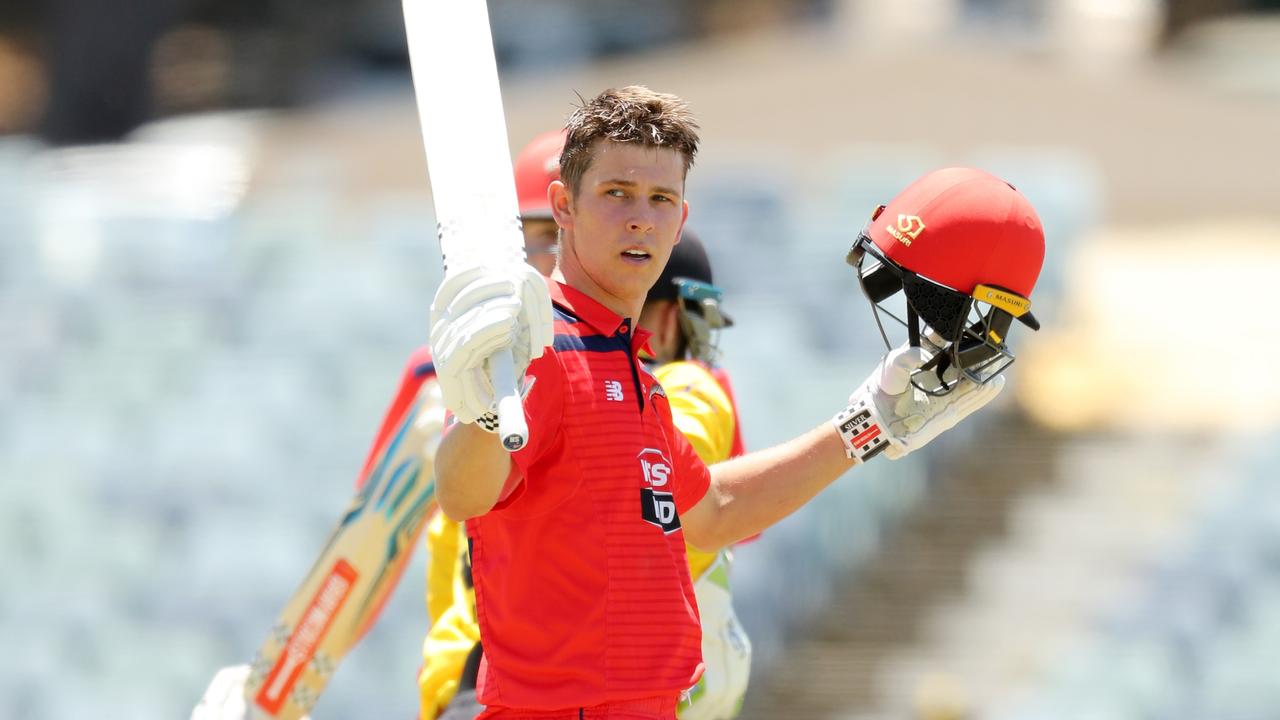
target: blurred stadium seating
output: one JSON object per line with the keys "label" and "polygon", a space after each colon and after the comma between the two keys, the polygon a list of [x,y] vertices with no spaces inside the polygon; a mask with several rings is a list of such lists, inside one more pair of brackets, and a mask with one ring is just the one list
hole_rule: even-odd
{"label": "blurred stadium seating", "polygon": [[1280,486],[1275,481],[1275,469],[1280,460],[1276,435],[1240,441],[1222,449],[1196,480],[1204,495],[1167,545],[1139,568],[1134,588],[1119,601],[1097,613],[1090,626],[1020,700],[990,716],[999,720],[1039,720],[1155,717],[1183,720],[1206,718],[1260,719],[1275,717],[1280,708],[1280,689],[1275,680],[1280,662],[1280,513]]}
{"label": "blurred stadium seating", "polygon": [[[0,679],[0,715],[17,718],[167,718],[183,716],[213,668],[248,657],[345,504],[375,424],[414,343],[439,272],[429,214],[401,212],[394,222],[373,223],[356,239],[336,235],[331,207],[321,197],[265,199],[264,210],[224,207],[216,214],[165,203],[136,204],[120,192],[138,188],[119,172],[144,161],[152,147],[143,142],[86,151],[43,151],[22,140],[0,144],[2,174],[23,179],[0,184],[0,255],[5,260],[0,302],[5,342],[0,474],[3,478],[2,565],[9,576],[0,633],[16,642]],[[414,656],[426,621],[412,588],[391,624],[400,632],[370,639],[370,658],[351,671],[351,686],[401,688],[388,708],[412,709]],[[149,170],[149,181],[183,183],[183,175]],[[351,716],[339,694],[325,710]],[[387,656],[403,661],[393,673],[378,660]],[[79,167],[73,178],[60,169],[68,162]]]}
{"label": "blurred stadium seating", "polygon": [[[1205,366],[1220,349],[1198,331],[1231,311],[1208,302],[1170,312],[1162,287],[1195,276],[1200,256],[1243,237],[1210,232],[1222,217],[1268,216],[1274,193],[1275,148],[1255,141],[1275,127],[1274,112],[1173,89],[1165,75],[1088,85],[1052,64],[1049,13],[1006,0],[959,2],[958,28],[973,34],[1015,32],[1025,45],[1008,57],[853,52],[876,39],[808,27],[760,41],[685,47],[638,67],[604,64],[507,88],[513,141],[532,136],[565,111],[570,87],[586,91],[622,79],[693,87],[711,139],[690,180],[691,224],[708,243],[736,326],[721,338],[752,448],[774,443],[828,415],[884,349],[842,254],[872,208],[929,167],[967,161],[1008,177],[1037,205],[1050,241],[1036,312],[1076,353],[1033,344],[1012,372],[1019,395],[944,439],[926,456],[865,467],[738,553],[736,604],[757,648],[756,697],[807,672],[837,718],[909,718],[925,697],[1001,720],[1280,717],[1275,668],[1280,666],[1280,545],[1272,436],[1219,444],[1170,421],[1144,431],[1084,422],[1069,436],[1034,429],[1016,407],[1084,407],[1070,383],[1047,389],[1019,378],[1034,357],[1077,360],[1072,379],[1095,383],[1104,359],[1150,379]],[[247,660],[338,516],[407,353],[425,338],[425,312],[440,270],[406,78],[343,74],[320,91],[348,97],[292,116],[221,112],[144,126],[122,144],[52,149],[24,136],[0,138],[0,566],[5,581],[0,597],[0,718],[184,718],[217,666]],[[650,26],[636,31],[617,3],[590,3],[595,13],[532,12],[517,0],[493,3],[500,48],[515,74],[735,24],[734,13],[768,18],[768,2],[700,2],[703,26],[672,31],[692,5],[661,3]],[[379,624],[346,663],[317,709],[317,718],[412,717],[423,615],[420,556]],[[1127,419],[1141,390],[1147,418],[1220,396],[1196,376],[1102,391],[1105,417]],[[1275,79],[1238,55],[1229,25],[1174,48],[1193,69],[1196,46],[1210,44],[1249,92],[1271,92]],[[1131,223],[1199,221],[1177,237],[1185,263],[1153,273],[1147,258],[1170,246],[1168,232],[1095,232],[1118,217]],[[397,55],[398,10],[386,4],[350,30],[368,55]],[[1274,226],[1259,222],[1228,264],[1251,271],[1222,278],[1266,277],[1275,255]],[[1194,316],[1167,344],[1135,364],[1111,342],[1142,340],[1136,321]],[[1258,406],[1277,388],[1267,352],[1231,364]],[[866,111],[891,73],[920,113]],[[589,31],[600,44],[537,54],[536,44]],[[977,102],[967,77],[998,71],[1002,91]],[[1105,297],[1105,315],[1069,315],[1071,296]],[[244,77],[232,104],[285,83]],[[236,62],[289,75],[300,68],[249,53]],[[793,2],[835,16],[873,2]],[[1202,425],[1242,406],[1223,402],[1193,413]],[[1253,279],[1245,306],[1263,308],[1268,285]],[[1229,338],[1248,337],[1257,319],[1243,311]],[[865,643],[846,657],[827,653],[835,642]],[[549,33],[533,43],[519,29]],[[1266,34],[1250,43],[1273,52]],[[1139,16],[1151,3],[1124,4]]]}

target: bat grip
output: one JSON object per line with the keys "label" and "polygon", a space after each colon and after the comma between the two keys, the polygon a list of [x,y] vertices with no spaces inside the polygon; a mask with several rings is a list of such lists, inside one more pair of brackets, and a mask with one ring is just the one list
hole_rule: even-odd
{"label": "bat grip", "polygon": [[496,354],[492,359],[494,389],[498,396],[497,411],[499,424],[498,429],[500,439],[505,449],[513,453],[524,447],[528,438],[528,429],[524,413],[519,387],[516,380],[512,353],[503,351]]}

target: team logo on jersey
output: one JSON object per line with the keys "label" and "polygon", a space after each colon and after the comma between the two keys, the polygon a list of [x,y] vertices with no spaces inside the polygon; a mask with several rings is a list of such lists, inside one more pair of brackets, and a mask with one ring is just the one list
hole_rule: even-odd
{"label": "team logo on jersey", "polygon": [[665,534],[669,534],[681,528],[680,520],[676,510],[675,498],[671,493],[655,491],[649,488],[643,488],[641,492],[642,508],[642,518],[647,522],[661,528]]}
{"label": "team logo on jersey", "polygon": [[669,463],[661,451],[653,448],[645,448],[638,455],[645,486],[641,488],[642,520],[661,528],[667,534],[681,528],[673,494],[655,489],[667,486],[670,480],[672,469]]}
{"label": "team logo on jersey", "polygon": [[666,485],[671,473],[671,468],[661,451],[653,448],[645,448],[638,455],[645,484],[651,487],[662,487]]}
{"label": "team logo on jersey", "polygon": [[893,237],[908,247],[925,229],[925,225],[921,218],[915,215],[898,214],[896,226],[887,224],[884,229]]}
{"label": "team logo on jersey", "polygon": [[604,380],[605,399],[611,401],[620,402],[624,399],[622,383],[616,380]]}

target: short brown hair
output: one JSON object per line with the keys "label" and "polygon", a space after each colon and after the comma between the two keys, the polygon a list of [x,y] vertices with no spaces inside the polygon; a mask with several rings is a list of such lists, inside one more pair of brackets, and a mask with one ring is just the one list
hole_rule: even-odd
{"label": "short brown hair", "polygon": [[560,157],[561,179],[575,195],[580,182],[592,162],[592,146],[598,139],[624,143],[638,143],[645,146],[671,148],[683,154],[685,175],[693,164],[698,148],[698,126],[686,103],[675,95],[655,92],[644,86],[629,86],[619,89],[608,89],[575,110],[566,123],[566,141]]}

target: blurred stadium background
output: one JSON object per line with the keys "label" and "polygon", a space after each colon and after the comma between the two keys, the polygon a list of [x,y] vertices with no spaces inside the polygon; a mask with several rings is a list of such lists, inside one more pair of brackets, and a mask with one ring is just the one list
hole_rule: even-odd
{"label": "blurred stadium background", "polygon": [[[690,181],[691,223],[710,246],[738,326],[722,338],[753,448],[786,438],[832,412],[883,349],[842,254],[871,209],[928,168],[973,163],[1012,180],[1042,213],[1049,253],[1035,301],[1045,331],[1020,337],[1011,393],[919,458],[868,465],[738,554],[737,605],[758,651],[744,718],[1087,720],[1265,720],[1280,717],[1280,330],[1272,314],[1280,260],[1280,3],[1275,0],[490,0],[513,149],[565,118],[578,94],[633,82],[684,95],[702,119],[705,145]],[[184,718],[217,667],[248,660],[337,518],[408,351],[426,339],[425,314],[440,270],[397,0],[126,0],[11,0],[0,7],[0,591],[0,716],[19,720]],[[378,626],[342,667],[315,717],[412,717],[424,616],[420,556]]]}

